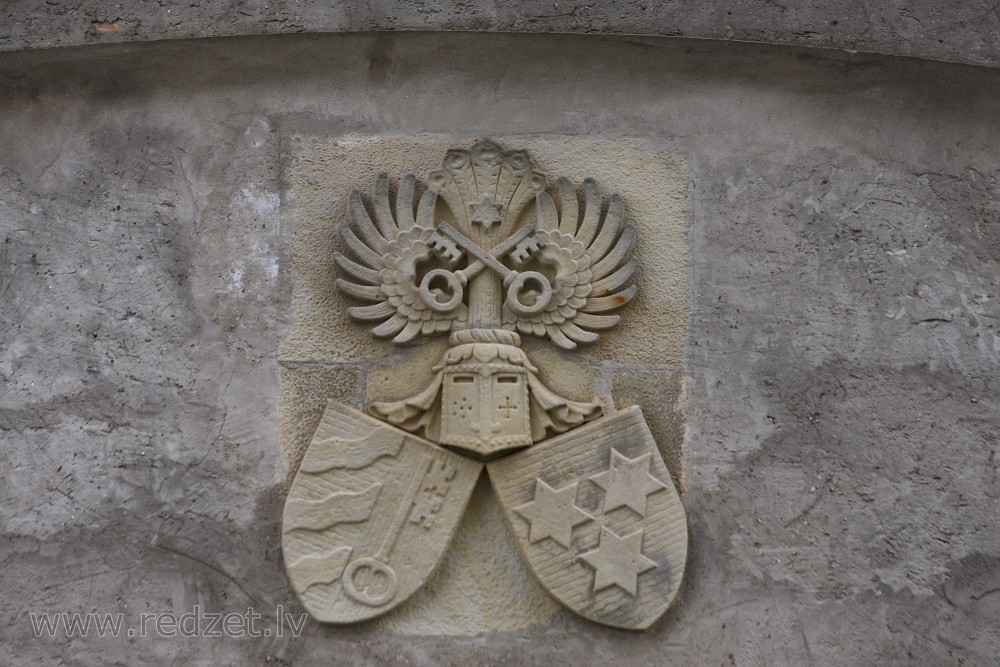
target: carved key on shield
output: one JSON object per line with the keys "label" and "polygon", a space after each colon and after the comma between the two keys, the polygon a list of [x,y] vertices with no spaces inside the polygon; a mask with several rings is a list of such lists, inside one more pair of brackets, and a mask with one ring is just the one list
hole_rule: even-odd
{"label": "carved key on shield", "polygon": [[371,557],[361,557],[350,562],[345,568],[342,579],[345,592],[356,601],[369,607],[378,607],[389,603],[396,595],[398,588],[398,579],[395,571],[388,562],[390,555],[426,477],[433,469],[433,459],[426,455],[421,458],[418,468],[421,472],[412,478],[376,553]]}

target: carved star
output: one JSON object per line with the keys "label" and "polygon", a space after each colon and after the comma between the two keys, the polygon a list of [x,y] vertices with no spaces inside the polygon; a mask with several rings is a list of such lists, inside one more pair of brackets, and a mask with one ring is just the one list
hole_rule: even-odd
{"label": "carved star", "polygon": [[615,584],[634,598],[636,595],[638,575],[658,567],[656,563],[641,553],[643,529],[623,537],[619,537],[607,527],[602,526],[598,548],[580,555],[579,558],[595,569],[594,593]]}
{"label": "carved star", "polygon": [[588,478],[606,491],[604,513],[625,505],[642,516],[645,516],[648,495],[668,487],[649,473],[652,454],[646,454],[634,459],[627,458],[612,448],[612,459],[608,471]]}
{"label": "carved star", "polygon": [[564,547],[569,548],[573,528],[593,518],[575,505],[578,483],[574,482],[558,490],[551,487],[540,479],[536,479],[534,500],[513,509],[529,522],[529,542],[534,543],[549,537]]}
{"label": "carved star", "polygon": [[501,220],[500,211],[502,205],[493,203],[488,195],[484,195],[481,202],[468,204],[473,213],[471,219],[472,224],[479,224],[487,228],[494,224],[499,224]]}

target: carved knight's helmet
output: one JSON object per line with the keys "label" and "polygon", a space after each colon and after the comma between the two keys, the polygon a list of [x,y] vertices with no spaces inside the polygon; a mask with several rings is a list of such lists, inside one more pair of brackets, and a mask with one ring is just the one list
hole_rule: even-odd
{"label": "carved knight's helmet", "polygon": [[538,371],[520,347],[520,336],[515,332],[499,329],[465,329],[452,332],[450,339],[451,346],[438,366],[433,367],[436,374],[431,384],[419,394],[401,401],[372,403],[369,411],[375,416],[411,432],[422,432],[430,440],[471,454],[479,459],[490,459],[542,440],[549,434],[563,432],[601,415],[601,404],[577,402],[562,398],[547,388],[536,375]]}
{"label": "carved knight's helmet", "polygon": [[529,445],[532,441],[527,374],[535,371],[521,349],[516,346],[520,340],[515,332],[476,329],[456,332],[452,337],[453,347],[447,352],[439,370],[443,370],[439,443],[491,456]]}

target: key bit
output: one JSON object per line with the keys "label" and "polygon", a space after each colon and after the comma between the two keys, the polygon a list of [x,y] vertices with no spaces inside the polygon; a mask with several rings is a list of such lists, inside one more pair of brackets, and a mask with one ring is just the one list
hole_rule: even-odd
{"label": "key bit", "polygon": [[435,231],[433,235],[428,239],[427,244],[436,254],[453,264],[462,258],[462,251],[453,240],[449,238],[437,231]]}
{"label": "key bit", "polygon": [[545,246],[545,241],[537,235],[533,235],[519,242],[509,256],[519,265],[524,263],[530,259],[535,253]]}

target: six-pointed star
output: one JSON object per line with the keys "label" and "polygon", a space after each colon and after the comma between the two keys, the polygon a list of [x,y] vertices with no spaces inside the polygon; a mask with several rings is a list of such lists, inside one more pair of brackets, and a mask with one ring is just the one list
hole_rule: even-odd
{"label": "six-pointed star", "polygon": [[606,491],[604,509],[605,513],[622,506],[626,506],[645,517],[647,495],[668,487],[649,473],[652,454],[648,453],[631,460],[612,448],[612,458],[609,471],[588,478]]}
{"label": "six-pointed star", "polygon": [[534,543],[549,537],[564,547],[569,548],[573,527],[593,518],[575,505],[578,483],[574,482],[557,491],[540,479],[536,479],[534,500],[513,509],[530,523],[529,542]]}
{"label": "six-pointed star", "polygon": [[639,530],[621,538],[606,527],[602,526],[598,548],[578,556],[595,570],[594,589],[595,593],[614,584],[634,597],[636,594],[638,575],[657,567],[656,563],[641,553],[643,531]]}
{"label": "six-pointed star", "polygon": [[500,223],[501,217],[499,212],[502,207],[500,204],[493,203],[488,195],[484,195],[481,202],[468,204],[473,213],[470,221],[475,224],[479,224],[487,228],[494,224]]}

